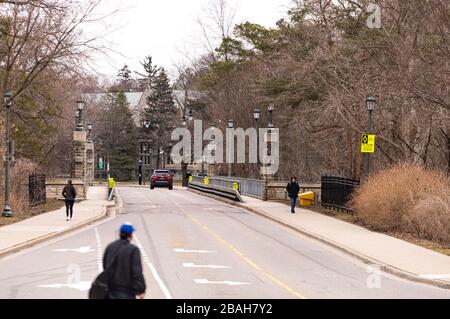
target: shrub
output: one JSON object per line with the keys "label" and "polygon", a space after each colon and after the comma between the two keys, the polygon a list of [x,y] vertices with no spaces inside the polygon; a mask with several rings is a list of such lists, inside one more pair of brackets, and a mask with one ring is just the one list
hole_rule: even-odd
{"label": "shrub", "polygon": [[411,233],[419,238],[436,241],[446,244],[450,243],[450,179],[442,173],[426,169],[419,166],[408,164],[403,164],[380,172],[372,176],[357,189],[350,204],[355,210],[359,220],[377,230],[386,231],[397,231]]}
{"label": "shrub", "polygon": [[15,215],[30,215],[29,196],[29,186],[28,188],[29,175],[33,174],[38,167],[29,160],[19,159],[11,170],[10,189],[10,204],[13,211]]}

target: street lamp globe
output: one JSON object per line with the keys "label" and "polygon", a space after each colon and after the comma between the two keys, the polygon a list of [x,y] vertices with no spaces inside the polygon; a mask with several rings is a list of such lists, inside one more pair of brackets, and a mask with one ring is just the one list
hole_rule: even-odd
{"label": "street lamp globe", "polygon": [[234,122],[231,118],[229,121],[228,119],[228,128],[234,128]]}
{"label": "street lamp globe", "polygon": [[254,119],[257,121],[260,119],[261,113],[260,109],[255,109],[254,112]]}
{"label": "street lamp globe", "polygon": [[150,126],[150,122],[148,121],[144,121],[144,123],[143,124],[146,129],[148,129]]}
{"label": "street lamp globe", "polygon": [[93,129],[93,123],[91,122],[90,121],[87,125],[89,131],[92,131]]}
{"label": "street lamp globe", "polygon": [[188,113],[188,117],[189,121],[192,121],[193,119],[193,112],[191,108]]}
{"label": "street lamp globe", "polygon": [[372,96],[369,96],[366,101],[367,109],[370,112],[374,111],[376,103],[376,99]]}
{"label": "street lamp globe", "polygon": [[268,110],[271,114],[273,112],[275,107],[274,108],[274,104],[270,104],[268,107]]}
{"label": "street lamp globe", "polygon": [[85,103],[84,101],[80,100],[78,100],[77,103],[77,108],[80,112],[81,111],[84,109]]}
{"label": "street lamp globe", "polygon": [[184,116],[182,120],[182,125],[185,126],[187,125],[186,117]]}
{"label": "street lamp globe", "polygon": [[9,91],[4,94],[4,103],[6,107],[10,108],[12,104],[11,97],[12,99],[13,93]]}

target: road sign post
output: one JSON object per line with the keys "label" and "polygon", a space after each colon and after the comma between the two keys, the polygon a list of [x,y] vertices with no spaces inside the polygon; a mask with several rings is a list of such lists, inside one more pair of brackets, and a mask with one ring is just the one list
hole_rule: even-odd
{"label": "road sign post", "polygon": [[362,135],[361,146],[361,151],[365,156],[365,177],[368,177],[370,174],[370,158],[371,154],[375,153],[376,137],[376,135],[372,134],[364,134]]}

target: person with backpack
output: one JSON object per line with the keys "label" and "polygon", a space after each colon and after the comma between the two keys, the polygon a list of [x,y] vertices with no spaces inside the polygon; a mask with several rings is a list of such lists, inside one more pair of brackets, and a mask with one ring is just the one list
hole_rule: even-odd
{"label": "person with backpack", "polygon": [[103,259],[103,267],[108,273],[107,283],[108,291],[106,299],[135,299],[138,295],[140,299],[144,299],[146,290],[146,284],[143,272],[139,248],[131,243],[135,229],[132,224],[125,224],[120,227],[120,239],[108,245],[105,251]]}
{"label": "person with backpack", "polygon": [[65,200],[66,210],[66,221],[72,220],[73,216],[73,209],[75,201],[77,194],[75,187],[73,185],[72,180],[69,180],[67,185],[64,188],[62,192],[62,196],[63,196]]}
{"label": "person with backpack", "polygon": [[295,208],[298,200],[298,196],[300,191],[300,187],[296,179],[296,177],[292,177],[286,188],[288,194],[290,199],[291,207],[291,213],[294,214],[295,214]]}

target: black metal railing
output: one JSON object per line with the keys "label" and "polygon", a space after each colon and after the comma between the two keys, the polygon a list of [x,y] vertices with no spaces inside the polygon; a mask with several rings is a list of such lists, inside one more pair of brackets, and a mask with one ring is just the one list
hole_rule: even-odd
{"label": "black metal railing", "polygon": [[329,208],[347,211],[348,212],[352,210],[348,207],[348,203],[354,190],[360,185],[360,181],[352,179],[342,177],[328,176],[322,176],[321,187],[321,200],[322,204],[325,208]]}
{"label": "black metal railing", "polygon": [[34,174],[29,176],[29,202],[31,207],[32,207],[46,203],[46,176],[43,174]]}

